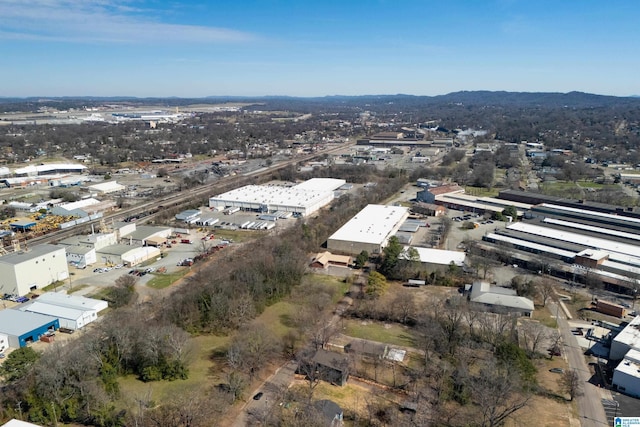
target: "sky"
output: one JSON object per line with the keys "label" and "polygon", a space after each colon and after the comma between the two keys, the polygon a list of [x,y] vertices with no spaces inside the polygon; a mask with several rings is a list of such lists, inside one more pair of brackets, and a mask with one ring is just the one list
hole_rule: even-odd
{"label": "sky", "polygon": [[640,0],[192,0],[0,0],[0,96],[93,96],[182,97],[282,95],[301,96],[388,94],[438,95],[463,90],[493,90],[539,92],[565,92],[576,91],[619,96],[640,95]]}

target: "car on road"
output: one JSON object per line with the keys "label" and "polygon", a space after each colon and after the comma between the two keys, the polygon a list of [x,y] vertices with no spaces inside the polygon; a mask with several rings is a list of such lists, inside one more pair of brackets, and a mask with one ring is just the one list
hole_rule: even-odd
{"label": "car on road", "polygon": [[258,392],[257,394],[253,396],[253,400],[257,400],[256,401],[261,399],[264,393],[262,392]]}
{"label": "car on road", "polygon": [[564,369],[560,368],[551,368],[549,371],[549,372],[561,374],[564,374]]}
{"label": "car on road", "polygon": [[0,353],[0,359],[1,359],[5,358],[5,354],[4,353]]}

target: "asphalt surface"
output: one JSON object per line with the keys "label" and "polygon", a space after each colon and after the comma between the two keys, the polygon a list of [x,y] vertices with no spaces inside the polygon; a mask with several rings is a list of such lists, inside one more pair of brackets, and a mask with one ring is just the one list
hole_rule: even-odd
{"label": "asphalt surface", "polygon": [[[251,398],[247,401],[231,426],[234,427],[246,427],[250,421],[259,421],[264,415],[270,411],[273,405],[284,403],[279,401],[282,395],[282,390],[287,388],[293,380],[297,364],[295,361],[288,361],[279,368],[269,377],[252,393]],[[259,400],[254,400],[253,397],[260,392],[264,393]]]}
{"label": "asphalt surface", "polygon": [[606,390],[597,386],[597,381],[586,362],[584,354],[584,350],[580,347],[576,338],[571,331],[571,327],[561,309],[559,311],[555,302],[549,302],[548,307],[549,311],[554,314],[557,313],[558,326],[564,343],[563,352],[563,356],[567,361],[571,369],[574,369],[579,375],[582,393],[575,398],[577,404],[580,421],[582,427],[600,427],[609,425],[602,402],[602,398],[611,399],[611,394]]}

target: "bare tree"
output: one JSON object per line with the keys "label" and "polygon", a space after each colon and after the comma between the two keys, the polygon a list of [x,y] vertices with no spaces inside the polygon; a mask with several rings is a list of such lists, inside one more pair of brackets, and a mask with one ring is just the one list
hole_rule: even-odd
{"label": "bare tree", "polygon": [[402,289],[397,293],[395,298],[391,303],[391,308],[393,315],[393,317],[403,324],[407,323],[409,319],[415,316],[416,309],[415,298],[412,292],[410,292],[406,289]]}
{"label": "bare tree", "polygon": [[537,291],[541,298],[543,307],[545,307],[547,302],[554,292],[553,283],[548,279],[544,278],[537,282]]}
{"label": "bare tree", "polygon": [[469,386],[471,390],[472,399],[476,404],[481,412],[482,418],[480,425],[488,427],[493,427],[502,425],[507,418],[527,405],[531,397],[530,393],[522,389],[518,376],[513,374],[508,368],[500,367],[493,364],[489,364],[480,370],[479,374],[471,379]]}
{"label": "bare tree", "polygon": [[582,395],[582,387],[581,380],[577,371],[575,370],[567,370],[560,379],[560,383],[563,391],[569,395],[571,402],[576,397]]}
{"label": "bare tree", "polygon": [[520,329],[522,336],[524,340],[525,347],[530,354],[535,354],[539,349],[540,344],[548,337],[547,328],[540,324],[532,321],[527,321],[522,324]]}

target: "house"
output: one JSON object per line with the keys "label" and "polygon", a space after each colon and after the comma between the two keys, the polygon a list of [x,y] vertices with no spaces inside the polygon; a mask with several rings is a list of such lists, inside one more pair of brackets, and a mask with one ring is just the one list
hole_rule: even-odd
{"label": "house", "polygon": [[[322,349],[318,349],[312,358],[307,362],[301,362],[298,370],[302,372],[316,372],[322,380],[333,384],[343,386],[346,384],[350,371],[349,358],[343,354],[338,353]],[[302,363],[307,365],[302,367]]]}
{"label": "house", "polygon": [[530,317],[534,309],[534,303],[529,299],[524,297],[518,296],[515,290],[494,286],[486,282],[478,281],[473,283],[469,299],[472,304],[492,312],[504,312],[515,313]]}
{"label": "house", "polygon": [[352,264],[352,258],[349,256],[332,254],[330,251],[324,251],[326,252],[319,253],[312,259],[311,267],[316,268],[326,268],[331,265],[338,266],[342,266],[347,267]]}
{"label": "house", "polygon": [[464,193],[466,191],[461,187],[456,184],[448,184],[435,187],[430,187],[418,192],[416,197],[417,201],[426,203],[435,204],[436,196],[446,194]]}
{"label": "house", "polygon": [[339,427],[343,426],[343,410],[334,402],[330,400],[321,400],[313,403],[314,408],[326,421],[326,425],[329,427]]}

